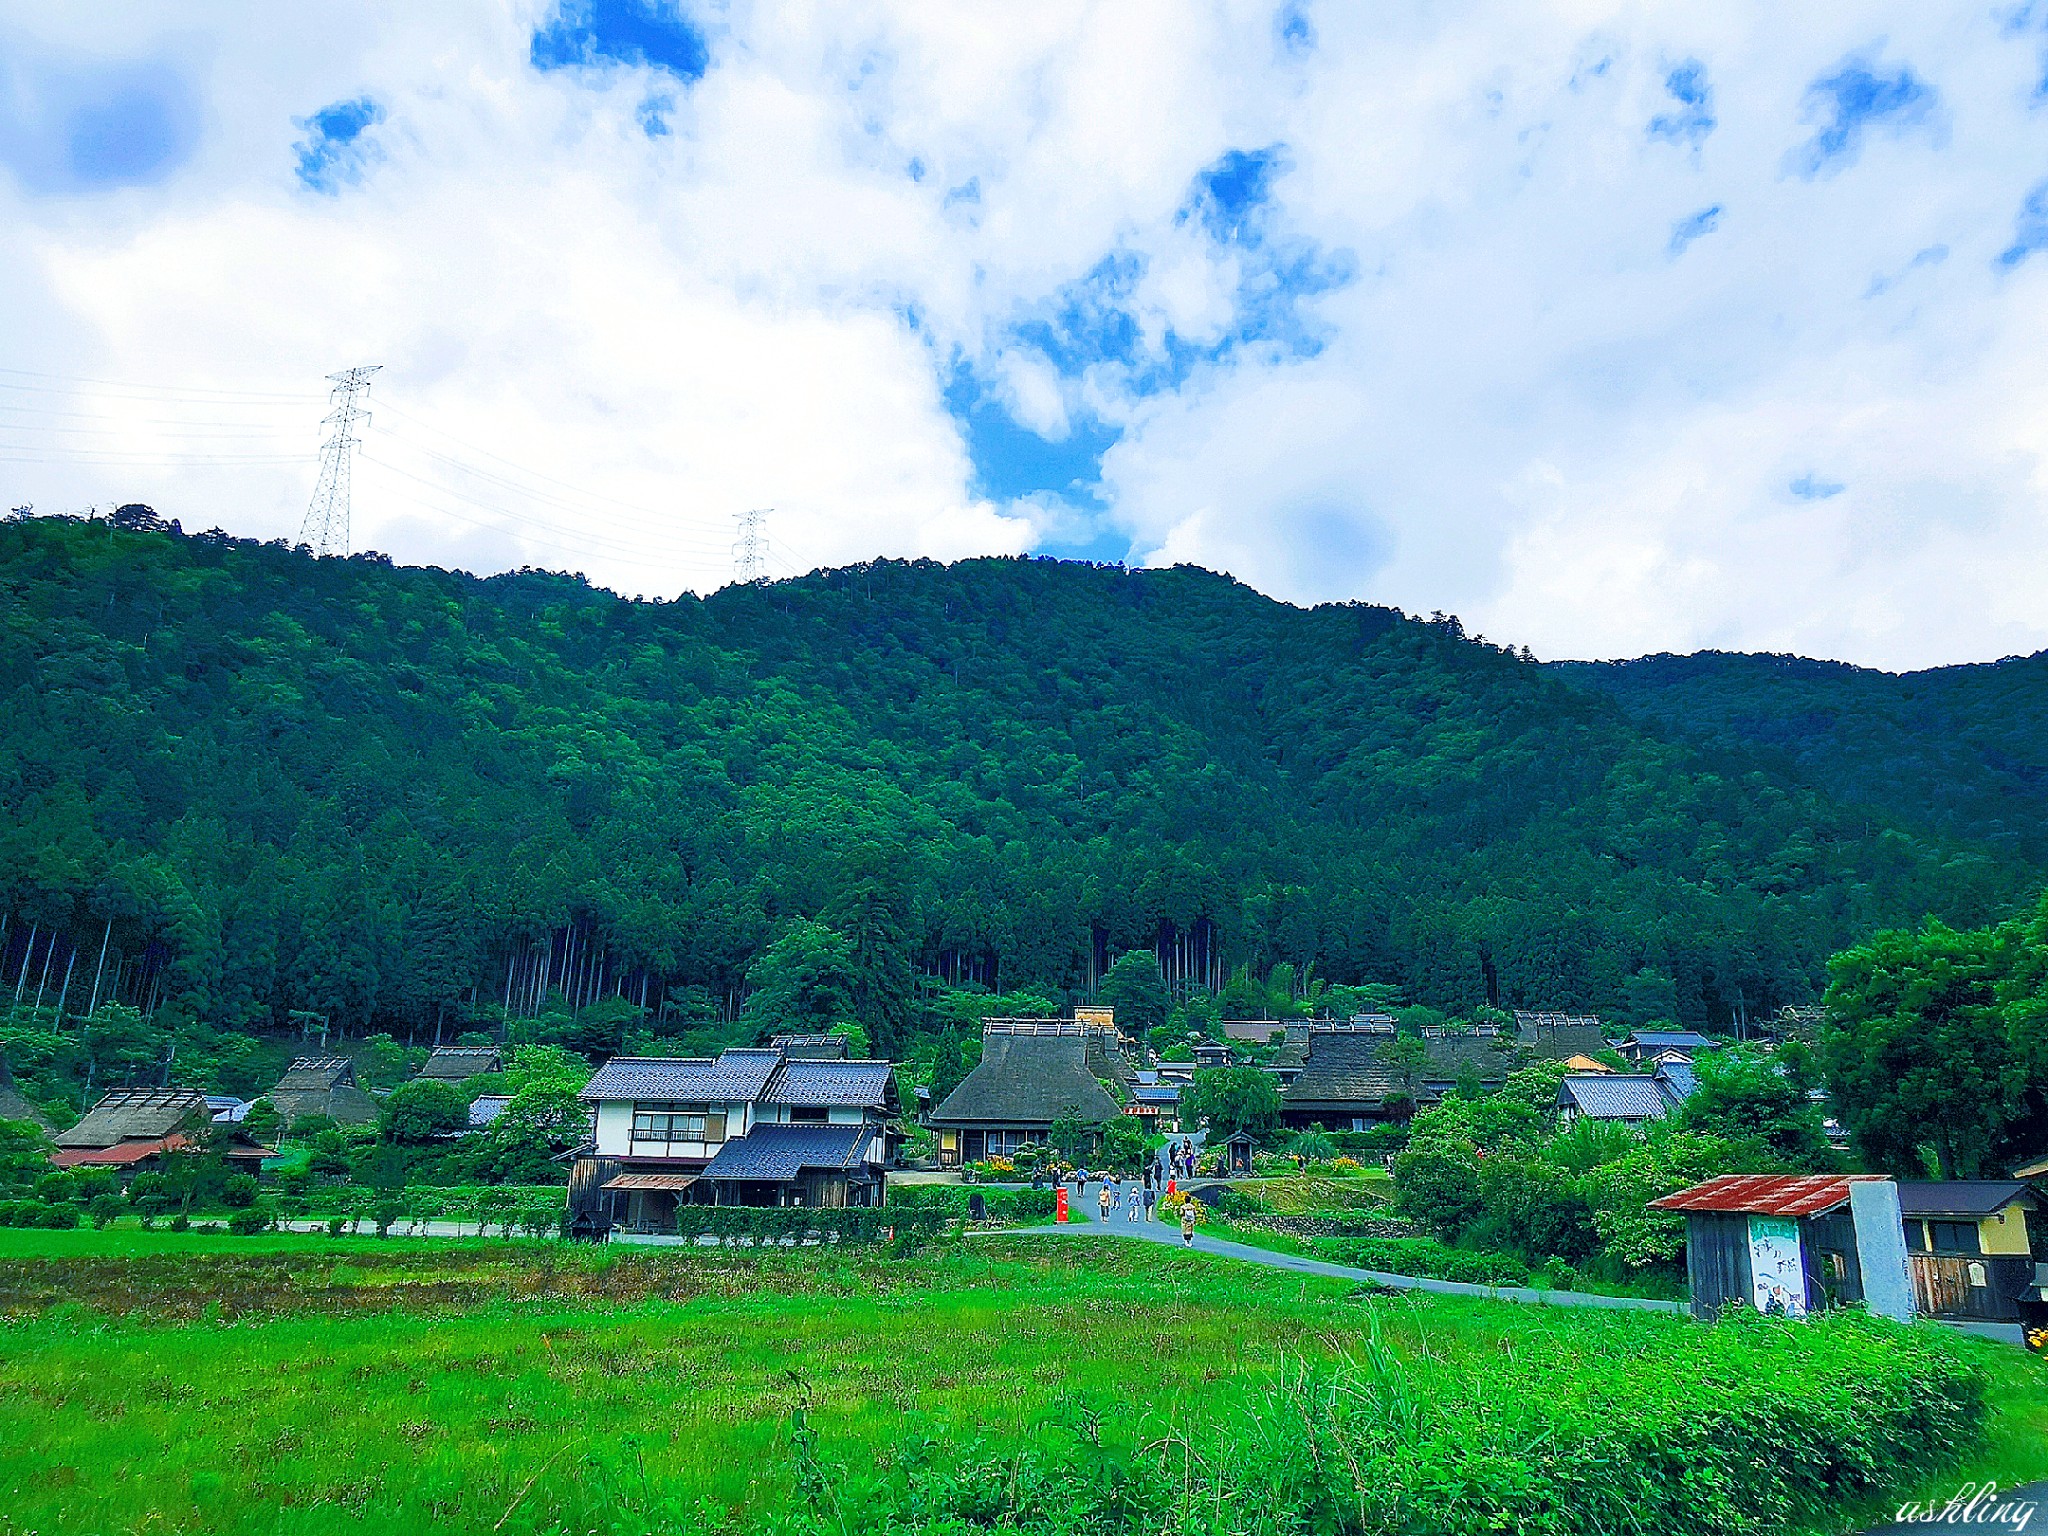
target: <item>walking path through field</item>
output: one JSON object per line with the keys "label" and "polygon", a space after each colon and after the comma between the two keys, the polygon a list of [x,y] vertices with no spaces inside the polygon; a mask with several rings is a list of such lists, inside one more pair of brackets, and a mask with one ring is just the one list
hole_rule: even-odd
{"label": "walking path through field", "polygon": [[[1198,1230],[1191,1245],[1194,1251],[1217,1254],[1268,1267],[1334,1278],[1373,1282],[1390,1288],[1558,1306],[1684,1313],[1684,1303],[1524,1287],[1496,1287],[1379,1272],[1271,1250],[1208,1236]],[[1148,1241],[1176,1248],[1183,1246],[1177,1225],[1161,1219],[1129,1221],[1121,1200],[1106,1224],[1095,1215],[1099,1184],[1092,1182],[1078,1198],[1069,1198],[1070,1222],[1065,1225],[1036,1226],[980,1235],[1110,1236]]]}

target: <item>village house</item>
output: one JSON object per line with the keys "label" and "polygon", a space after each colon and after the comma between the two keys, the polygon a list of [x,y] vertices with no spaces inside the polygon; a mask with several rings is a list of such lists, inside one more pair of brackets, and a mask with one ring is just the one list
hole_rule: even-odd
{"label": "village house", "polygon": [[503,1054],[497,1047],[435,1047],[413,1079],[441,1081],[458,1086],[477,1076],[504,1072]]}
{"label": "village house", "polygon": [[371,1124],[379,1117],[376,1102],[358,1086],[353,1062],[347,1057],[302,1057],[294,1059],[279,1080],[265,1093],[288,1129],[308,1116],[323,1115],[343,1125]]}
{"label": "village house", "polygon": [[1344,1024],[1313,1024],[1306,1030],[1302,1063],[1282,1091],[1282,1118],[1289,1127],[1362,1130],[1373,1124],[1406,1119],[1417,1109],[1439,1101],[1468,1076],[1484,1089],[1497,1089],[1514,1065],[1504,1036],[1445,1032],[1420,1040],[1420,1064],[1412,1066],[1402,1058],[1409,1053],[1402,1037]]}
{"label": "village house", "polygon": [[1689,1063],[1667,1063],[1648,1074],[1619,1074],[1597,1064],[1592,1072],[1573,1072],[1561,1081],[1557,1102],[1560,1124],[1564,1129],[1581,1120],[1637,1126],[1663,1119],[1686,1100],[1698,1084]]}
{"label": "village house", "polygon": [[1598,1015],[1551,1011],[1518,1010],[1514,1013],[1516,1042],[1537,1061],[1590,1061],[1599,1052],[1611,1048]]}
{"label": "village house", "polygon": [[135,1087],[110,1090],[75,1125],[53,1137],[57,1149],[50,1160],[57,1168],[112,1167],[128,1173],[160,1167],[165,1154],[194,1148],[208,1133],[221,1136],[223,1155],[253,1174],[270,1150],[255,1143],[239,1130],[227,1127],[213,1133],[213,1112],[204,1094],[191,1088]]}
{"label": "village house", "polygon": [[1690,1061],[1700,1053],[1718,1048],[1721,1042],[1693,1031],[1635,1031],[1616,1049],[1633,1065],[1642,1066],[1676,1057]]}
{"label": "village house", "polygon": [[1119,1096],[1129,1100],[1132,1074],[1113,1024],[1077,1016],[1076,1020],[984,1019],[982,1060],[929,1115],[927,1122],[936,1135],[942,1168],[1009,1155],[1024,1144],[1044,1145],[1055,1121],[1072,1120],[1094,1127],[1123,1112]]}
{"label": "village house", "polygon": [[19,1093],[4,1056],[0,1054],[0,1121],[27,1121],[46,1133],[52,1129],[49,1121],[38,1109]]}
{"label": "village house", "polygon": [[2040,1201],[2026,1183],[2016,1180],[1946,1181],[1901,1181],[1898,1186],[1901,1212],[1918,1309],[1923,1315],[1997,1323],[2047,1322],[2048,1231],[2035,1231],[2029,1217],[2042,1209]]}
{"label": "village house", "polygon": [[713,1058],[615,1058],[598,1071],[580,1095],[594,1109],[594,1135],[572,1164],[569,1195],[572,1232],[597,1237],[616,1228],[633,1234],[673,1232],[678,1204],[832,1207],[881,1205],[886,1198],[886,1173],[899,1142],[901,1109],[894,1070],[888,1061],[792,1059],[771,1047],[731,1049]]}
{"label": "village house", "polygon": [[1225,1044],[1264,1047],[1285,1037],[1286,1025],[1282,1020],[1224,1020],[1220,1025]]}

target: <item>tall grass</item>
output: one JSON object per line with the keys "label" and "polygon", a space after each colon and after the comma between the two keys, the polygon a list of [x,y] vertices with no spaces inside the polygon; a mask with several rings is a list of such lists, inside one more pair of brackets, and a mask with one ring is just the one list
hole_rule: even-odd
{"label": "tall grass", "polygon": [[0,1234],[0,1483],[15,1530],[197,1530],[287,1536],[378,1530],[581,1532],[720,1531],[1199,1533],[1798,1531],[1951,1462],[1982,1425],[1981,1373],[1943,1337],[1847,1319],[1700,1327],[1681,1317],[1543,1312],[1459,1299],[1360,1297],[1346,1285],[1128,1242],[983,1238],[895,1260],[873,1250],[744,1253],[590,1250],[547,1244],[266,1238],[144,1246],[155,1234]]}

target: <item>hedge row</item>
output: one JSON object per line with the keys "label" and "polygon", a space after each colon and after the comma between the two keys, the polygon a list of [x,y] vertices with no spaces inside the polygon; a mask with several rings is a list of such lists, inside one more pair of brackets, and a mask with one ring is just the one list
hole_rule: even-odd
{"label": "hedge row", "polygon": [[1433,1238],[1403,1238],[1317,1239],[1316,1248],[1331,1260],[1361,1268],[1400,1275],[1495,1286],[1525,1286],[1531,1276],[1527,1264],[1514,1255],[1453,1249]]}
{"label": "hedge row", "polygon": [[891,1186],[888,1196],[890,1208],[940,1212],[956,1221],[968,1219],[972,1199],[978,1193],[986,1203],[987,1218],[992,1223],[1034,1224],[1053,1221],[1056,1213],[1056,1190],[1013,1190],[951,1185],[920,1184]]}
{"label": "hedge row", "polygon": [[927,1241],[941,1234],[950,1223],[945,1212],[894,1207],[798,1208],[762,1208],[679,1205],[676,1211],[675,1234],[686,1239],[714,1238],[721,1244],[744,1246],[812,1243],[863,1245],[892,1240]]}
{"label": "hedge row", "polygon": [[80,1224],[81,1214],[79,1207],[71,1203],[61,1203],[38,1200],[0,1201],[0,1227],[64,1229],[76,1228]]}

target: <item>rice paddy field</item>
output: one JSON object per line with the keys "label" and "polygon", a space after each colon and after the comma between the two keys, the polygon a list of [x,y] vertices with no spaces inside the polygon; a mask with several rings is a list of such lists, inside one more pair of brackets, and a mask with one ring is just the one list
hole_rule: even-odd
{"label": "rice paddy field", "polygon": [[946,1242],[920,1252],[593,1250],[524,1242],[0,1230],[0,1532],[646,1532],[669,1531],[1731,1532],[1848,1530],[1905,1494],[1988,1474],[2006,1484],[2048,1474],[2048,1371],[2010,1347],[1850,1320],[1701,1327],[1674,1316],[1575,1313],[1453,1298],[1399,1297],[1141,1243],[1015,1237]]}

